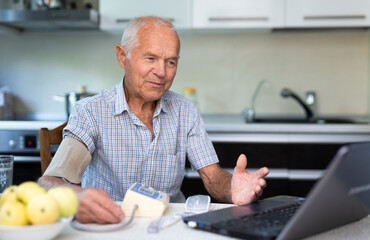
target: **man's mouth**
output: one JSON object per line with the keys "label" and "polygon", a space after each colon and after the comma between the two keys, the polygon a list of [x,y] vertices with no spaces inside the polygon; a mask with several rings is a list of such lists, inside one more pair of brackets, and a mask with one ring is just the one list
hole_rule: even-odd
{"label": "man's mouth", "polygon": [[153,81],[148,81],[148,83],[155,87],[161,87],[165,84],[157,82]]}

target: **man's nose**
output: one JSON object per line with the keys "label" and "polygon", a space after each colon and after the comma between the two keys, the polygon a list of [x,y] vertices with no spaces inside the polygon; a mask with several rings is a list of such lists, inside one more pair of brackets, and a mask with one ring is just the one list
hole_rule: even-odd
{"label": "man's nose", "polygon": [[166,74],[166,67],[164,62],[162,61],[158,61],[155,67],[153,72],[160,78],[164,78]]}

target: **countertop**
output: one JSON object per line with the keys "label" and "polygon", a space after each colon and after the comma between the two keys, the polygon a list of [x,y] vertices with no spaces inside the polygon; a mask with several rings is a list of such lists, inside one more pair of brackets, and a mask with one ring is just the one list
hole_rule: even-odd
{"label": "countertop", "polygon": [[[205,123],[206,130],[210,133],[217,132],[224,132],[228,133],[233,132],[254,132],[267,133],[265,132],[274,133],[295,133],[306,132],[310,133],[314,132],[331,133],[370,133],[370,124],[306,124],[298,123],[300,124],[278,123],[246,123],[241,114],[203,114],[202,117]],[[0,130],[15,130],[20,129],[37,130],[42,127],[53,128],[58,126],[66,122],[61,120],[57,121],[18,121],[0,121]]]}
{"label": "countertop", "polygon": [[[136,218],[128,227],[121,230],[110,232],[101,233],[85,232],[76,230],[67,224],[60,235],[55,238],[57,240],[74,240],[87,239],[92,240],[97,239],[102,240],[123,239],[127,240],[131,239],[135,240],[142,239],[160,239],[164,240],[169,239],[187,239],[185,240],[194,239],[205,239],[209,240],[234,239],[229,237],[190,228],[180,220],[159,231],[158,233],[147,233],[147,228],[151,220],[150,218]],[[349,239],[364,240],[370,238],[370,217],[367,217],[359,221],[307,238],[306,240],[324,240],[322,239],[335,240]],[[169,220],[173,215],[181,214],[185,211],[184,204],[176,203],[170,203],[164,215],[164,220]],[[211,203],[211,209],[218,209],[231,206],[230,204],[217,204]]]}
{"label": "countertop", "polygon": [[0,130],[38,130],[45,127],[51,129],[56,127],[64,123],[66,121],[0,121]]}
{"label": "countertop", "polygon": [[[213,142],[260,142],[283,143],[340,143],[363,142],[370,141],[370,123],[354,124],[350,123],[342,124],[305,124],[301,123],[297,124],[287,123],[245,123],[241,114],[206,114],[202,116],[204,120],[206,129],[210,137]],[[39,130],[42,126],[51,129],[60,125],[65,121],[0,121],[0,130]]]}
{"label": "countertop", "polygon": [[246,123],[243,118],[242,114],[211,114],[207,115],[202,115],[206,128],[207,132],[213,133],[214,132],[240,132],[281,133],[370,133],[370,124],[354,124],[350,123],[342,124],[321,124],[287,123]]}
{"label": "countertop", "polygon": [[366,123],[362,124],[329,124],[279,123],[245,123],[242,115],[235,114],[233,115],[203,115],[206,129],[212,142],[230,142],[279,143],[341,143],[364,142],[370,141],[370,124]]}

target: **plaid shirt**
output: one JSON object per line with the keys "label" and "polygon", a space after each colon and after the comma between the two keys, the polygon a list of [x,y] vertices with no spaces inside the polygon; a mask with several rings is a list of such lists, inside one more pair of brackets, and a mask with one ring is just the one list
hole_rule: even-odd
{"label": "plaid shirt", "polygon": [[193,103],[184,97],[169,91],[158,101],[153,118],[153,130],[155,137],[153,141],[151,132],[130,110],[124,94],[123,81],[110,90],[104,90],[98,95],[77,102],[74,113],[70,116],[68,124],[64,130],[64,137],[72,137],[84,143],[92,155],[92,159],[82,177],[82,187],[93,187],[107,191],[111,198],[116,201],[121,201],[129,187],[136,181],[167,193],[173,198],[179,194],[185,171],[185,161],[187,156],[193,169],[197,170],[213,163],[217,163],[218,159],[212,144],[205,130],[203,121],[197,109]]}

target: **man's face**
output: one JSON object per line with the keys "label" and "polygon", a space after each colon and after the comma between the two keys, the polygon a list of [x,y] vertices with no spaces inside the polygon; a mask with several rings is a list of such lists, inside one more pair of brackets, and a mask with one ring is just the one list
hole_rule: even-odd
{"label": "man's face", "polygon": [[140,31],[138,41],[139,44],[132,50],[130,59],[124,56],[123,66],[121,65],[125,70],[125,87],[128,101],[135,100],[147,102],[151,102],[157,100],[165,94],[165,93],[171,86],[177,70],[178,57],[179,51],[179,40],[177,34],[163,26],[158,27],[150,25]]}

